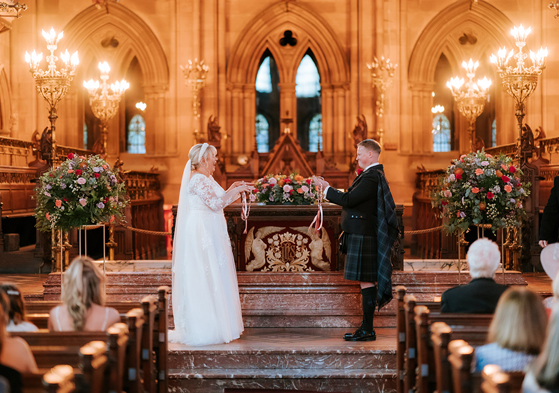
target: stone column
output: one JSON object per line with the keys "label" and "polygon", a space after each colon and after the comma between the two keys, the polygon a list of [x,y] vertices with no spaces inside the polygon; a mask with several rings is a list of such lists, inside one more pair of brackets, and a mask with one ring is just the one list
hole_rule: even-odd
{"label": "stone column", "polygon": [[432,92],[434,88],[434,85],[426,83],[413,83],[409,85],[412,92],[412,153],[416,153],[419,154],[432,152],[432,115],[431,111],[432,101]]}
{"label": "stone column", "polygon": [[[297,137],[297,113],[296,84],[294,83],[286,83],[278,83],[281,92],[280,99],[280,118],[283,119],[287,118],[291,118],[293,122],[290,126],[291,132],[296,139]],[[284,131],[282,128],[282,132]]]}
{"label": "stone column", "polygon": [[253,150],[254,150],[256,145],[255,138],[256,97],[255,84],[246,84],[243,88],[243,144],[244,152],[248,157]]}
{"label": "stone column", "polygon": [[[144,86],[144,91],[147,107],[144,115],[146,126],[146,153],[149,155],[160,155],[166,153],[167,144],[165,132],[166,127],[165,104],[165,90],[162,86],[153,85],[151,86]],[[171,144],[176,146],[176,143],[169,143],[169,148]]]}

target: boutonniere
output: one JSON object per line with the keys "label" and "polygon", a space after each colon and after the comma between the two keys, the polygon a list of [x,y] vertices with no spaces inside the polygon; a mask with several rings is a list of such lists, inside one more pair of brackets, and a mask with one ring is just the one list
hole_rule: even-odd
{"label": "boutonniere", "polygon": [[363,171],[364,170],[360,168],[359,167],[356,171],[357,176],[359,176]]}

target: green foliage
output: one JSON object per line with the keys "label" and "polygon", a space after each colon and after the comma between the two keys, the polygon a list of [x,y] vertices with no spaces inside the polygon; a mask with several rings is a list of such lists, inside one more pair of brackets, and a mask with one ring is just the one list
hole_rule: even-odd
{"label": "green foliage", "polygon": [[98,156],[85,157],[70,153],[67,160],[59,166],[44,173],[40,178],[36,190],[36,207],[35,212],[38,228],[43,231],[49,231],[53,228],[67,230],[89,224],[108,223],[123,219],[124,208],[129,202],[126,198],[126,192],[124,184],[117,176],[118,172],[112,170],[108,164]]}
{"label": "green foliage", "polygon": [[432,205],[440,209],[444,225],[448,232],[453,233],[458,230],[465,231],[472,225],[481,224],[490,224],[493,231],[505,227],[512,227],[520,225],[526,214],[524,203],[529,193],[530,183],[521,183],[523,172],[512,164],[512,159],[501,154],[496,158],[482,151],[463,155],[449,166],[444,176],[440,178],[440,188],[432,197]]}

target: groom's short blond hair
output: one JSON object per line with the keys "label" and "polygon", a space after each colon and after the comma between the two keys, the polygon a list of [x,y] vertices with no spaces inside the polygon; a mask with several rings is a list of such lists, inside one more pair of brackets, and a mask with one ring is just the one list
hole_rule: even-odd
{"label": "groom's short blond hair", "polygon": [[358,143],[358,146],[361,146],[369,150],[371,150],[379,154],[380,156],[381,151],[381,147],[379,143],[372,139],[367,139]]}

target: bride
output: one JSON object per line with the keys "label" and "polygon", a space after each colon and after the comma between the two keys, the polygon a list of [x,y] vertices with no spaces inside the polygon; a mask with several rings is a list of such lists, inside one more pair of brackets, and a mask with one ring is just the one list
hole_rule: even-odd
{"label": "bride", "polygon": [[223,209],[238,198],[240,193],[250,191],[254,188],[253,183],[235,182],[226,192],[212,177],[217,160],[215,147],[206,143],[193,146],[189,153],[189,160],[185,168],[181,186],[173,246],[173,264],[172,301],[175,330],[170,332],[170,341],[197,346],[229,342],[240,337],[244,329],[243,325],[235,265]]}

